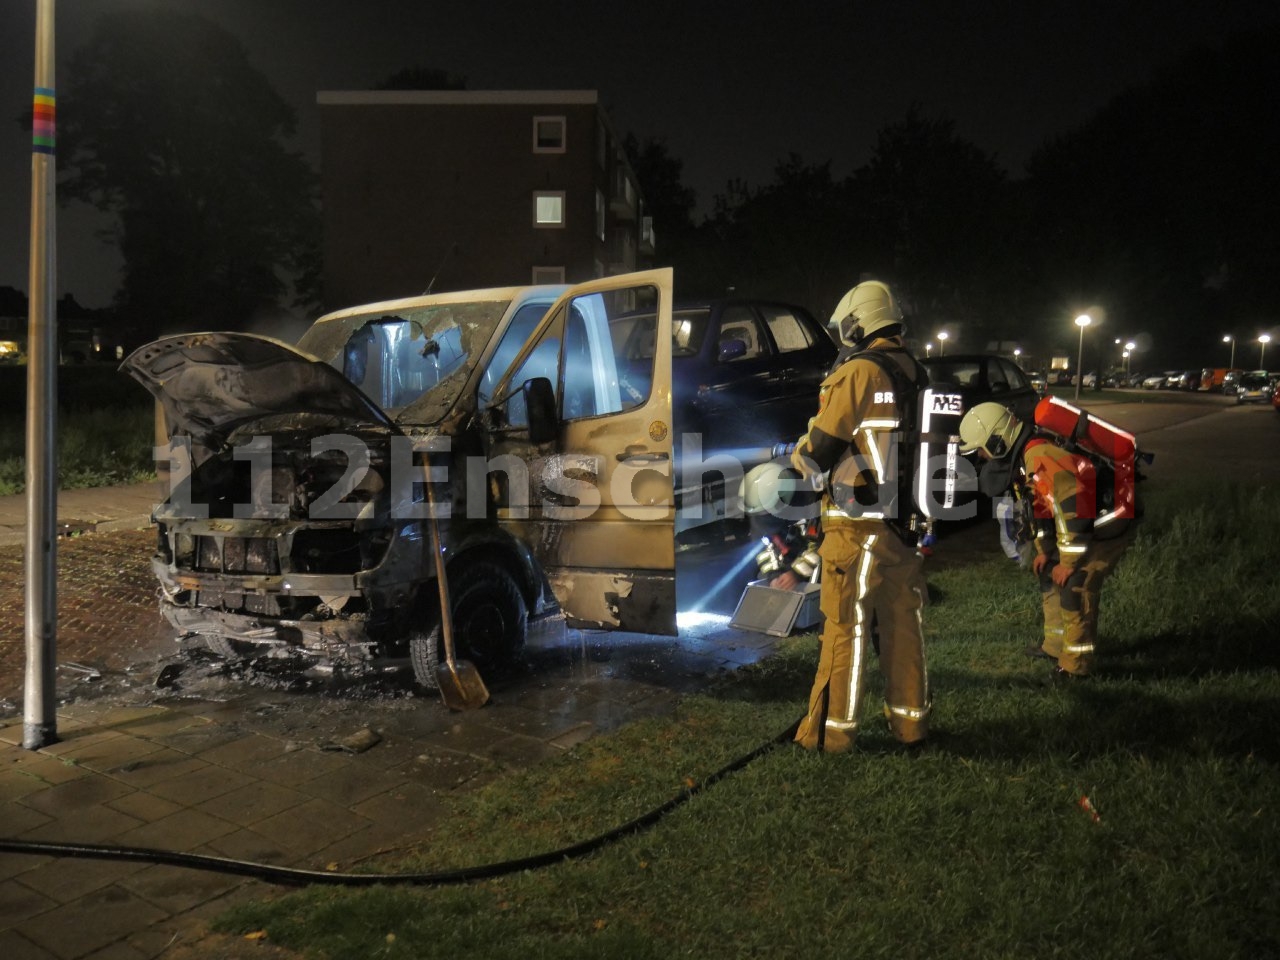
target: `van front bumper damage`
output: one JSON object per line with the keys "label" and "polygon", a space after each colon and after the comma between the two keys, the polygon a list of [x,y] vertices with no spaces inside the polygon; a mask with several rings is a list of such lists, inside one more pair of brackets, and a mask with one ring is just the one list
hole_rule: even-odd
{"label": "van front bumper damage", "polygon": [[[213,638],[241,652],[268,653],[274,651],[302,654],[320,663],[358,668],[404,657],[415,596],[423,580],[432,578],[418,525],[408,522],[391,531],[374,529],[360,535],[350,524],[317,526],[290,522],[158,518],[159,548],[151,564],[160,586],[160,613],[182,638]],[[316,544],[342,548],[324,553]],[[323,573],[296,569],[307,566],[322,569]]]}

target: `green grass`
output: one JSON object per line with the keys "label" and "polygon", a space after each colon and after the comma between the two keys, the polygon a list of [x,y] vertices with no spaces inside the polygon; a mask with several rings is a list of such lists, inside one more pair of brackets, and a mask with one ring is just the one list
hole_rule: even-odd
{"label": "green grass", "polygon": [[[1022,657],[1022,648],[1038,636],[1038,596],[1030,576],[1002,558],[932,573],[926,614],[936,736],[925,752],[906,756],[873,720],[850,754],[825,756],[782,746],[705,791],[654,827],[585,859],[463,887],[314,888],[239,907],[216,922],[228,934],[267,929],[271,942],[329,958],[414,957],[794,957],[809,949],[825,955],[884,957],[1254,957],[1280,954],[1280,826],[1280,646],[1280,497],[1275,489],[1185,487],[1152,491],[1142,532],[1104,595],[1099,677],[1062,687],[1047,682],[1048,664]],[[432,843],[376,869],[426,872],[529,855],[590,837],[654,806],[785,728],[801,712],[817,654],[811,635],[786,641],[779,654],[684,702],[675,717],[642,721],[457,800]],[[1086,795],[1100,816],[1098,823],[1079,804]]]}
{"label": "green grass", "polygon": [[[153,454],[154,407],[148,403],[97,409],[60,411],[58,419],[59,489],[70,489],[147,481],[155,478]],[[19,415],[0,418],[0,495],[19,494],[25,489],[25,422]]]}

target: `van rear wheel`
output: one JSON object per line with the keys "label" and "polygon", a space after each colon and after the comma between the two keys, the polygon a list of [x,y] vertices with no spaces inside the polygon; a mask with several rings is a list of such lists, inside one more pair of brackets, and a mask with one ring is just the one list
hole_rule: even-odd
{"label": "van rear wheel", "polygon": [[[450,597],[453,614],[453,632],[458,659],[471,661],[480,672],[500,672],[510,664],[525,642],[527,634],[527,611],[522,593],[513,577],[500,566],[486,562],[477,562],[449,572]],[[444,660],[443,639],[438,602],[430,602],[424,597],[421,605],[423,613],[409,636],[410,657],[417,681],[429,689],[437,689],[437,669]],[[433,583],[425,589],[435,592],[438,587]]]}

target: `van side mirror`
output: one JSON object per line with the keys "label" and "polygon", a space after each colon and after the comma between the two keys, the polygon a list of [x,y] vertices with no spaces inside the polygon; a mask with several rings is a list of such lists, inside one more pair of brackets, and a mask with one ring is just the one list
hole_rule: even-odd
{"label": "van side mirror", "polygon": [[551,381],[545,377],[536,377],[525,382],[521,389],[527,413],[530,442],[537,444],[546,443],[556,438],[558,434],[558,423],[556,413],[556,399]]}

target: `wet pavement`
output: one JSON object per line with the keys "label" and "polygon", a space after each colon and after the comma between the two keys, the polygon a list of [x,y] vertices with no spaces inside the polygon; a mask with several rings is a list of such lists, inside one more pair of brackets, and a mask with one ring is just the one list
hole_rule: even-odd
{"label": "wet pavement", "polygon": [[[740,537],[681,554],[681,606],[687,608],[678,637],[570,630],[558,616],[534,623],[521,661],[505,675],[485,677],[493,701],[481,710],[451,714],[435,693],[415,686],[409,671],[353,680],[312,676],[289,658],[234,666],[178,641],[159,616],[149,560],[155,537],[146,520],[155,485],[78,493],[58,545],[57,695],[59,741],[34,752],[23,749],[21,705],[24,659],[23,498],[0,498],[0,800],[4,838],[149,847],[315,869],[341,869],[431,836],[452,797],[564,752],[585,740],[637,719],[670,712],[685,693],[704,689],[714,677],[770,655],[777,638],[732,628],[727,621],[747,580],[754,543]],[[239,897],[268,896],[273,887],[251,880],[170,866],[5,853],[0,854],[0,956],[17,959],[154,957],[204,936],[204,923]]]}

